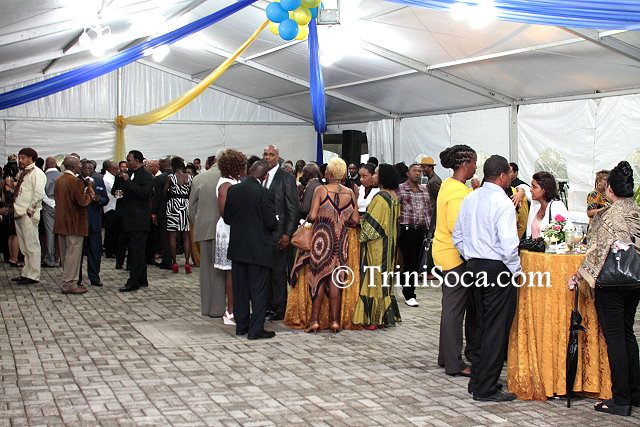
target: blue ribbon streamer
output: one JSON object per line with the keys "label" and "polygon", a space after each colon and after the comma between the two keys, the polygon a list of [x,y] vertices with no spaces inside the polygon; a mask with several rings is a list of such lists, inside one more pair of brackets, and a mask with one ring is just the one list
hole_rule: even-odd
{"label": "blue ribbon streamer", "polygon": [[[498,19],[520,23],[569,27],[618,30],[635,30],[640,29],[640,2],[636,0],[614,0],[608,1],[590,0],[493,0],[498,11]],[[471,5],[478,3],[474,0],[385,0],[390,2],[448,12],[454,3],[465,3]]]}
{"label": "blue ribbon streamer", "polygon": [[323,164],[323,159],[322,139],[321,134],[325,132],[327,127],[326,122],[326,115],[324,89],[324,83],[321,63],[319,57],[319,48],[316,19],[312,19],[309,25],[308,47],[309,51],[310,92],[310,96],[314,126],[317,133],[316,154],[316,160],[318,164]]}
{"label": "blue ribbon streamer", "polygon": [[40,98],[45,97],[96,78],[136,61],[146,55],[153,49],[163,45],[170,45],[181,39],[197,32],[231,15],[255,2],[257,0],[241,0],[216,12],[173,31],[118,53],[108,58],[103,59],[51,78],[22,88],[0,94],[0,110],[23,104]]}

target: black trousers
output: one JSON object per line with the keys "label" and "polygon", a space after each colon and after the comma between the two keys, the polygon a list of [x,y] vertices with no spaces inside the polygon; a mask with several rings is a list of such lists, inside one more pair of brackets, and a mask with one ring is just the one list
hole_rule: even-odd
{"label": "black trousers", "polygon": [[605,337],[611,373],[613,400],[618,405],[629,405],[640,400],[640,373],[638,344],[633,329],[635,314],[640,298],[640,289],[616,290],[609,290],[596,287],[595,292],[595,303],[599,321]]}
{"label": "black trousers", "polygon": [[421,267],[419,264],[423,242],[425,236],[424,227],[416,228],[411,226],[400,224],[399,228],[398,245],[402,254],[404,265],[401,276],[402,292],[406,300],[416,298],[415,287],[415,281],[411,279],[407,280],[404,273],[421,272]]}
{"label": "black trousers", "polygon": [[115,209],[113,209],[104,214],[104,226],[105,230],[104,247],[105,256],[108,258],[112,258],[116,256],[118,245],[118,237],[120,233],[119,224]]}
{"label": "black trousers", "polygon": [[290,251],[294,248],[291,246],[284,250],[277,248],[274,251],[273,265],[271,268],[270,283],[268,297],[269,295],[269,300],[268,309],[275,313],[284,315],[286,310],[287,298],[287,292],[288,266],[290,258]]}
{"label": "black trousers", "polygon": [[167,267],[172,267],[172,260],[171,253],[169,245],[169,240],[167,228],[167,219],[165,216],[164,218],[158,217],[158,224],[157,228],[158,232],[158,238],[160,242],[160,246],[162,250],[162,259],[160,265]]}
{"label": "black trousers", "polygon": [[155,265],[155,256],[156,242],[157,228],[151,219],[149,219],[150,225],[150,230],[147,236],[146,253],[146,260],[148,264]]}
{"label": "black trousers", "polygon": [[[442,291],[442,304],[439,340],[438,365],[445,368],[445,373],[452,375],[464,370],[469,367],[462,358],[462,352],[464,343],[464,354],[468,361],[473,364],[473,354],[475,350],[476,323],[475,307],[471,295],[471,289],[455,282],[455,277],[461,275],[467,271],[465,263],[449,270],[445,270],[440,273],[442,277],[448,284],[444,283],[441,285]],[[464,325],[464,337],[463,334],[463,323]]]}
{"label": "black trousers", "polygon": [[236,323],[236,331],[240,333],[248,332],[251,335],[258,334],[264,330],[264,323],[266,308],[267,290],[270,274],[269,268],[262,266],[235,261],[232,261],[232,281],[234,301],[234,316]]}
{"label": "black trousers", "polygon": [[128,244],[128,264],[130,271],[130,276],[125,286],[137,288],[143,286],[148,285],[146,255],[145,253],[148,231],[130,231],[126,233]]}
{"label": "black trousers", "polygon": [[[469,390],[479,397],[491,396],[497,392],[497,383],[504,365],[508,338],[516,307],[517,290],[510,282],[512,276],[506,266],[500,261],[481,259],[472,259],[467,261],[467,270],[473,273],[474,280],[479,278],[481,273],[486,274],[486,282],[489,286],[472,286],[472,296],[476,311],[476,342],[469,386]],[[500,283],[509,283],[509,286],[498,286],[498,276],[502,273]]]}
{"label": "black trousers", "polygon": [[[97,283],[101,282],[100,277],[100,273],[102,250],[102,237],[100,231],[89,232],[89,236],[84,238],[83,247],[83,257],[87,255],[87,271],[89,279],[91,283]],[[82,283],[82,259],[81,261],[78,281]]]}

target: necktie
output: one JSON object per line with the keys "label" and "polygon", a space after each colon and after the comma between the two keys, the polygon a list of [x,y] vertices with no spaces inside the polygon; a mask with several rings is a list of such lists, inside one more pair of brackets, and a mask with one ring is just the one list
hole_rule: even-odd
{"label": "necktie", "polygon": [[269,177],[268,174],[263,182],[263,186],[266,188],[268,188],[267,183],[268,185],[268,181]]}

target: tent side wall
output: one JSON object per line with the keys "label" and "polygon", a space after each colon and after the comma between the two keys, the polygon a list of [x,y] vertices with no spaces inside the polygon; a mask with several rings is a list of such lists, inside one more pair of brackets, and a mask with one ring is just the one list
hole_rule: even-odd
{"label": "tent side wall", "polygon": [[[198,157],[204,159],[221,148],[230,147],[237,148],[248,154],[260,155],[264,146],[273,142],[279,146],[282,157],[287,159],[312,158],[315,152],[315,131],[311,125],[296,118],[213,89],[209,89],[196,100],[167,120],[148,126],[129,126],[125,129],[126,149],[140,149],[148,159],[178,154],[188,160]],[[113,122],[118,113],[118,73],[114,72],[48,97],[0,112],[0,153],[4,158],[25,146],[33,146],[43,157],[77,151],[83,156],[99,161],[113,157],[115,145],[115,126]],[[194,82],[139,63],[134,63],[122,69],[122,101],[121,110],[125,116],[144,113],[161,106],[195,86]],[[35,81],[1,89],[7,91]]]}

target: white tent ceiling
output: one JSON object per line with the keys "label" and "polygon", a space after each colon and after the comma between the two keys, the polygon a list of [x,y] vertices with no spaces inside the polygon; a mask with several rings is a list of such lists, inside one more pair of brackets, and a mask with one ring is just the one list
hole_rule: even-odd
{"label": "white tent ceiling", "polygon": [[[600,93],[617,94],[640,92],[640,33],[636,31],[602,31],[539,26],[497,21],[482,30],[473,30],[466,23],[453,21],[449,14],[377,0],[342,0],[341,38],[349,49],[348,55],[324,69],[328,123],[354,123],[381,119],[425,115],[588,96]],[[120,0],[5,0],[0,3],[0,89],[77,67],[96,60],[75,42],[83,28],[98,23],[98,11],[103,25],[109,25],[118,40],[117,48],[122,49],[148,37],[165,33],[227,6],[231,1],[215,0],[152,1]],[[268,107],[311,122],[311,110],[308,92],[308,54],[306,42],[286,42],[266,30],[248,49],[239,61],[216,81],[215,87]],[[198,81],[216,67],[266,19],[264,9],[268,3],[262,0],[174,46],[162,64],[163,68]],[[321,49],[329,29],[322,26],[319,33]]]}

